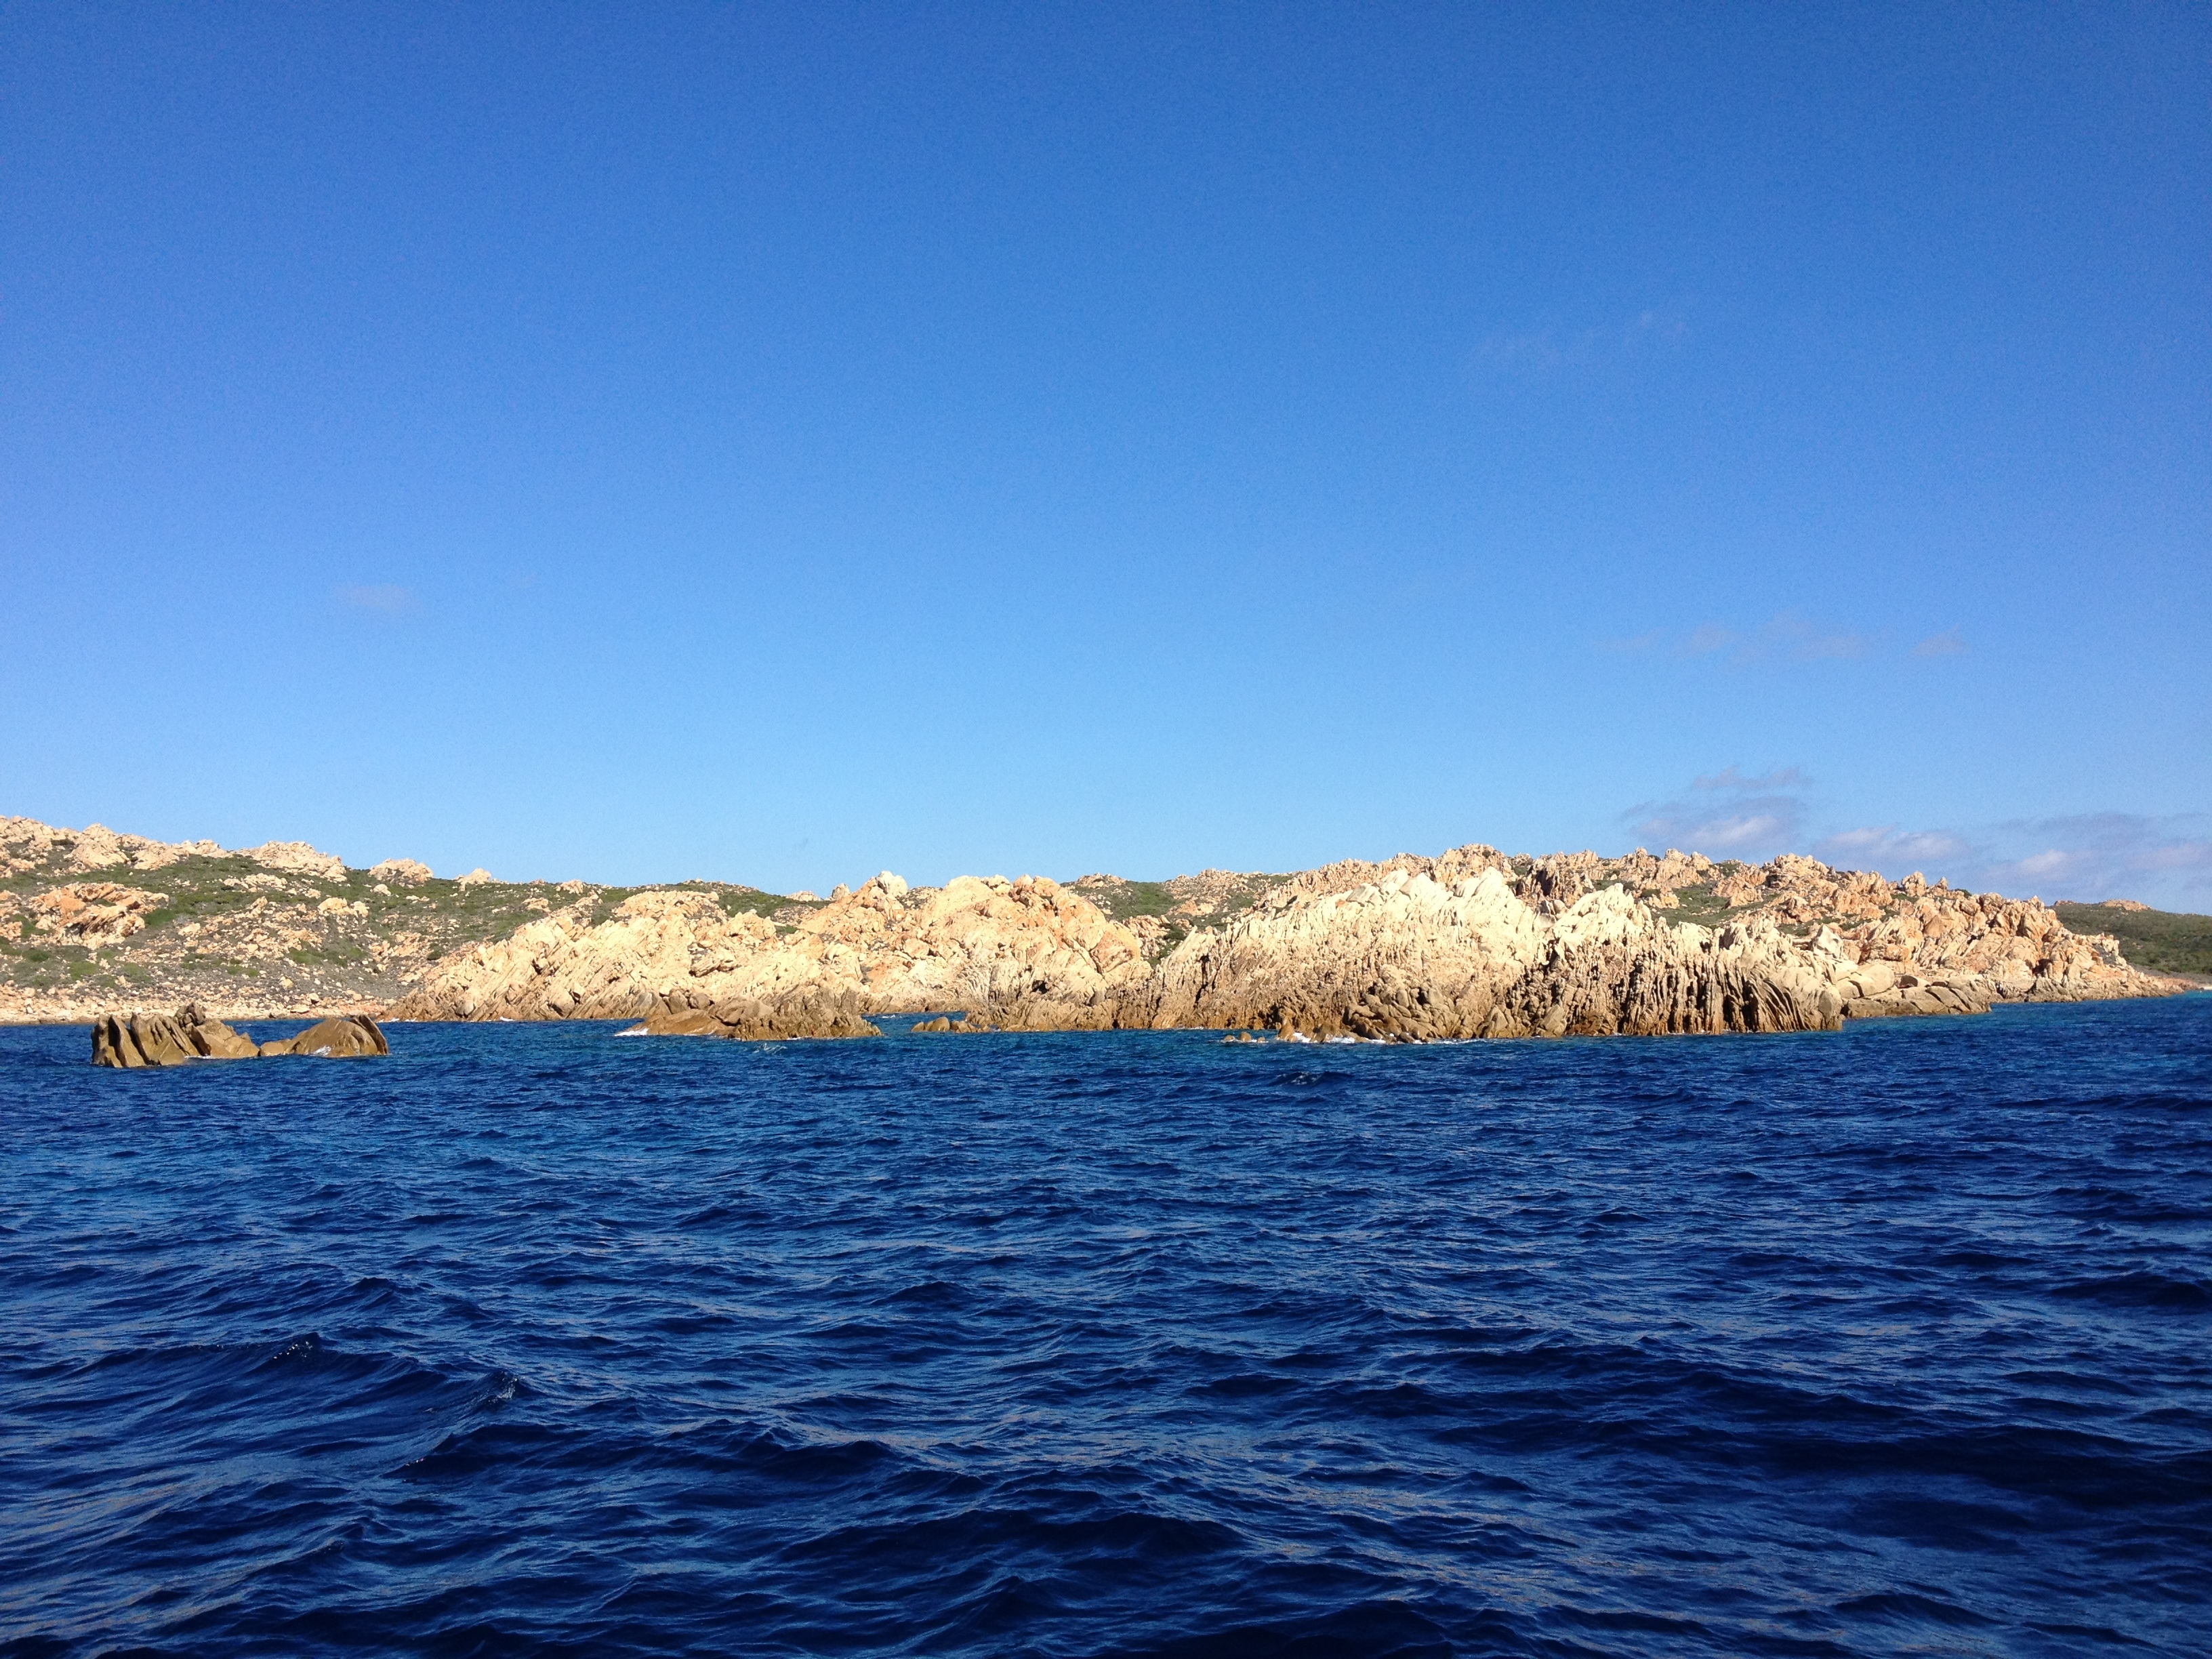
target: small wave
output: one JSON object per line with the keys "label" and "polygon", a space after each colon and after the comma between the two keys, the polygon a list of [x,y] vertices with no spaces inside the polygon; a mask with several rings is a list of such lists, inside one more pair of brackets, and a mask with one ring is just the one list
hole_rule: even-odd
{"label": "small wave", "polygon": [[2050,1011],[1908,1041],[1496,1044],[1221,1052],[1212,1033],[1034,1036],[980,1047],[785,1046],[702,1069],[697,1045],[604,1046],[605,1025],[416,1025],[400,1072],[179,1071],[159,1099],[114,1085],[51,1033],[0,1028],[0,1101],[12,1139],[0,1218],[0,1641],[77,1653],[726,1652],[1127,1655],[1838,1653],[2201,1649],[2212,1494],[2212,1411],[2197,1394],[2212,1284],[2203,1089],[2212,1003]]}
{"label": "small wave", "polygon": [[2212,1290],[2197,1280],[2148,1271],[2136,1271],[2109,1277],[2074,1282],[2054,1287],[2050,1294],[2061,1299],[2094,1302],[2118,1307],[2150,1308],[2181,1312],[2198,1312],[2212,1307]]}

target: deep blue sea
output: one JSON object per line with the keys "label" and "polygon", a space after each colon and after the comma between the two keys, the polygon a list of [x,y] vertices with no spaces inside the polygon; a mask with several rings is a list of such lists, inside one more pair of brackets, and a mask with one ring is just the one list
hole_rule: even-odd
{"label": "deep blue sea", "polygon": [[1227,1046],[1200,1034],[940,1036],[775,1045],[617,1038],[616,1025],[392,1026],[389,1060],[258,1061],[140,1074],[94,1070],[83,1029],[0,1030],[0,1652],[14,1655],[2030,1655],[2212,1653],[2212,996],[1858,1024],[1838,1035],[1358,1047]]}

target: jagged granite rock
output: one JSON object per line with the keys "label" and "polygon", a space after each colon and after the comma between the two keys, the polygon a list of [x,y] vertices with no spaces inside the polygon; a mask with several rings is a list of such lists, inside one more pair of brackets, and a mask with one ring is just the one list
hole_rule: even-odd
{"label": "jagged granite rock", "polygon": [[[1218,872],[1146,885],[1095,876],[1072,888],[1039,878],[965,878],[917,890],[888,872],[813,908],[778,908],[776,924],[702,891],[663,890],[635,895],[602,922],[590,901],[443,958],[392,1012],[398,1018],[535,1019],[618,1017],[774,1035],[823,1029],[821,1009],[848,1009],[854,1018],[930,1007],[967,1010],[971,1030],[1193,1026],[1419,1039],[1560,1034],[1828,1030],[1847,1017],[1980,1011],[2000,1000],[2163,994],[2182,987],[2129,968],[2112,939],[2071,934],[2045,906],[1783,858],[1753,867],[1669,851],[1607,860],[1587,851],[1527,860],[1474,844],[1435,856],[1346,861],[1282,878]],[[1142,902],[1155,912],[1119,921],[1101,905]]]}
{"label": "jagged granite rock", "polygon": [[392,1011],[393,1018],[433,1019],[604,1018],[675,1017],[725,1006],[738,1010],[831,1004],[865,1014],[927,1007],[988,1008],[993,1024],[1032,1030],[1109,1026],[1116,993],[1144,982],[1147,971],[1139,939],[1078,894],[1045,878],[959,878],[941,889],[914,890],[887,872],[783,930],[749,913],[728,916],[711,897],[689,893],[640,893],[597,927],[580,906],[521,928],[509,940],[454,954]]}
{"label": "jagged granite rock", "polygon": [[860,1014],[855,996],[794,994],[773,1001],[731,994],[716,1000],[696,989],[668,994],[658,1008],[629,1035],[702,1036],[747,1041],[878,1036],[881,1030]]}
{"label": "jagged granite rock", "polygon": [[437,963],[421,985],[393,1006],[387,1018],[433,1020],[641,1018],[667,994],[710,975],[726,973],[775,946],[775,926],[748,912],[731,916],[710,894],[662,890],[638,893],[623,902],[605,922],[593,925],[591,903],[573,905],[522,927],[505,940],[469,947]]}
{"label": "jagged granite rock", "polygon": [[292,1039],[258,1043],[221,1021],[206,1017],[197,1005],[188,1005],[175,1014],[103,1014],[93,1026],[93,1058],[94,1065],[130,1069],[185,1064],[201,1060],[234,1060],[286,1054],[345,1056],[389,1054],[388,1043],[374,1020],[358,1016],[324,1020]]}
{"label": "jagged granite rock", "polygon": [[1769,927],[1714,929],[1671,925],[1617,886],[1589,893],[1550,917],[1522,899],[1498,868],[1450,883],[1401,868],[1358,887],[1280,891],[1222,932],[1194,934],[1161,963],[1154,985],[1123,1011],[1121,1023],[1159,1027],[1275,1028],[1312,1036],[1428,1040],[1502,1036],[1832,1029],[1840,1023],[1844,1000],[1830,988],[1824,963],[1835,952],[1831,940],[1802,946]]}
{"label": "jagged granite rock", "polygon": [[258,1053],[263,1057],[293,1055],[324,1057],[360,1057],[390,1054],[389,1043],[376,1022],[364,1015],[340,1016],[319,1021],[290,1039],[261,1043]]}

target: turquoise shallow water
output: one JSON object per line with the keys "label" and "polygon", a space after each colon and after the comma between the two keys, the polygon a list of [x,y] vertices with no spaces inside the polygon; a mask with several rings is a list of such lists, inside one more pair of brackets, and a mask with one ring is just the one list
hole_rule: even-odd
{"label": "turquoise shallow water", "polygon": [[262,1062],[145,1074],[94,1071],[82,1030],[0,1030],[0,1650],[13,1654],[2181,1654],[2212,1652],[2212,997],[1856,1025],[1839,1035],[1384,1047],[1226,1047],[1198,1034],[951,1037],[763,1046],[616,1038],[616,1026],[393,1026],[388,1061]]}

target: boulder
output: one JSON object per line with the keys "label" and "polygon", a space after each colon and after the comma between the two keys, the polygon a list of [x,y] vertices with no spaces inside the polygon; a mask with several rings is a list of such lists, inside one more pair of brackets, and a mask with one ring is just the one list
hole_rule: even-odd
{"label": "boulder", "polygon": [[389,1045],[374,1021],[364,1016],[349,1016],[323,1020],[293,1039],[258,1043],[221,1021],[205,1016],[198,1005],[188,1005],[173,1015],[106,1014],[95,1021],[93,1030],[93,1058],[94,1065],[130,1069],[179,1065],[200,1060],[231,1060],[288,1054],[347,1056],[389,1054]]}
{"label": "boulder", "polygon": [[94,1065],[131,1069],[182,1064],[202,1057],[174,1017],[135,1013],[127,1017],[110,1013],[95,1021],[93,1035],[93,1058]]}
{"label": "boulder", "polygon": [[742,1041],[878,1036],[881,1030],[860,1015],[856,997],[799,994],[771,1000],[733,995],[712,1001],[698,992],[678,993],[667,996],[632,1033],[636,1035],[710,1036]]}
{"label": "boulder", "polygon": [[389,1044],[375,1021],[366,1016],[352,1015],[323,1019],[291,1039],[262,1043],[258,1052],[263,1056],[308,1055],[321,1057],[354,1057],[389,1054]]}
{"label": "boulder", "polygon": [[270,842],[242,851],[239,855],[248,858],[266,868],[327,879],[343,879],[346,871],[342,859],[321,851],[303,842]]}

